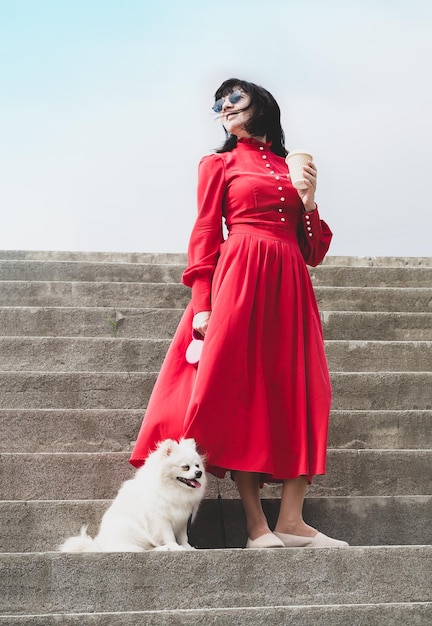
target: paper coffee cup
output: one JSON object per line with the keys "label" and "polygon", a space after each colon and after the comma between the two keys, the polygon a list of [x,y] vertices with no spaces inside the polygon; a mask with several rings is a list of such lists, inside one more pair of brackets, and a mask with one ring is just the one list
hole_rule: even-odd
{"label": "paper coffee cup", "polygon": [[286,160],[290,175],[292,184],[296,189],[306,189],[307,187],[304,180],[303,166],[307,164],[308,161],[312,161],[313,159],[312,155],[307,152],[299,150],[295,150],[297,151],[292,151],[287,155]]}

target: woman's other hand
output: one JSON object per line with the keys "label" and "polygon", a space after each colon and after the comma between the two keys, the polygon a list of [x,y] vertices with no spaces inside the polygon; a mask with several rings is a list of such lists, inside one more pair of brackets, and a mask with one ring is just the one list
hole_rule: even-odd
{"label": "woman's other hand", "polygon": [[198,313],[194,315],[192,325],[193,330],[198,331],[201,335],[205,336],[211,314],[211,311],[204,311]]}
{"label": "woman's other hand", "polygon": [[312,161],[308,161],[307,165],[303,167],[304,176],[304,180],[307,186],[306,189],[298,189],[297,191],[302,201],[305,208],[306,212],[310,212],[315,210],[316,206],[315,201],[315,195],[317,183],[317,169],[315,165]]}

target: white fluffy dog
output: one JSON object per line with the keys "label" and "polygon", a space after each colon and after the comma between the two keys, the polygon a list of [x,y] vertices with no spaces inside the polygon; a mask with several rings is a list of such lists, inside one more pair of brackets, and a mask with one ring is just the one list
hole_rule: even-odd
{"label": "white fluffy dog", "polygon": [[138,469],[134,477],[123,483],[116,497],[102,518],[98,534],[93,540],[86,532],[87,527],[83,526],[80,535],[68,539],[58,548],[63,552],[112,552],[156,550],[190,550],[194,548],[188,543],[187,524],[190,517],[194,518],[204,494],[206,482],[203,459],[198,453],[194,439],[183,439],[178,442],[171,440],[161,442],[142,467]]}

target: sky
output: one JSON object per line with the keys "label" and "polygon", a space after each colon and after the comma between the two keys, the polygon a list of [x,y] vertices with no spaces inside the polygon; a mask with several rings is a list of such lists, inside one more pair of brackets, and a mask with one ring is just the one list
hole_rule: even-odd
{"label": "sky", "polygon": [[211,110],[214,92],[224,79],[234,77],[258,83],[273,93],[280,106],[288,150],[305,148],[313,154],[318,170],[317,200],[321,215],[334,230],[331,255],[368,256],[432,256],[432,206],[429,189],[432,166],[432,36],[432,3],[428,0],[0,0],[0,250],[67,250],[129,252],[185,252],[196,215],[197,166],[200,158],[224,143],[223,129]]}

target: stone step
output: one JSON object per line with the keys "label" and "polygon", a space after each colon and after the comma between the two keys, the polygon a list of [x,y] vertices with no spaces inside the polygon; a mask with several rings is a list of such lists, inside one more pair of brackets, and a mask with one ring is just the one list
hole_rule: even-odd
{"label": "stone step", "polygon": [[[117,452],[130,450],[133,442],[136,438],[145,410],[113,410],[101,409],[89,410],[0,409],[0,452]],[[405,410],[373,411],[333,410],[330,419],[329,446],[333,448],[372,449],[419,449],[432,448],[432,440],[430,436],[432,417],[432,410],[417,411]]]}
{"label": "stone step", "polygon": [[330,417],[329,444],[332,448],[337,448],[398,449],[424,449],[432,447],[432,440],[430,436],[432,420],[432,410],[417,411],[413,410],[366,411],[346,410],[333,410]]}
{"label": "stone step", "polygon": [[[186,265],[188,255],[184,252],[174,253],[115,252],[97,251],[54,251],[28,250],[20,251],[0,250],[0,259],[9,260],[61,261],[115,262],[122,263],[156,263],[181,264]],[[369,257],[333,255],[328,254],[321,265],[361,267],[432,267],[432,257],[396,257],[392,256],[378,257]]]}
{"label": "stone step", "polygon": [[40,409],[0,409],[0,431],[3,435],[0,439],[0,452],[117,452],[131,450],[132,443],[136,438],[144,414],[143,410],[127,410],[123,409],[111,410],[102,408],[93,410],[83,409],[68,410],[52,409],[48,410]]}
{"label": "stone step", "polygon": [[309,270],[314,287],[323,286],[343,287],[347,285],[359,288],[368,288],[372,285],[377,288],[384,287],[397,287],[401,288],[414,287],[425,287],[430,288],[432,284],[432,267],[411,267],[409,266],[401,268],[392,267],[343,267],[328,265],[323,265]]}
{"label": "stone step", "polygon": [[[0,332],[1,336],[76,337],[112,337],[114,332],[113,323],[117,311],[108,307],[0,307]],[[432,313],[403,313],[342,311],[326,311],[321,314],[325,338],[332,340],[432,341]],[[120,338],[167,339],[172,337],[177,327],[184,309],[142,308],[122,308],[120,312],[124,317],[117,328],[116,336]]]}
{"label": "stone step", "polygon": [[[34,281],[113,282],[154,283],[179,283],[185,268],[184,264],[133,263],[74,261],[0,260],[0,281]],[[410,266],[400,267],[365,267],[324,265],[310,269],[311,281],[317,286],[343,286],[347,285],[359,287],[428,287],[432,286],[432,267],[414,267]]]}
{"label": "stone step", "polygon": [[[183,252],[175,253],[160,253],[126,252],[86,251],[33,251],[29,250],[21,251],[0,251],[0,259],[7,260],[50,261],[77,262],[103,262],[126,263],[144,263],[167,264],[181,264],[185,266],[187,261],[187,254]],[[412,265],[427,266],[427,258],[423,261],[419,258],[411,257]],[[402,258],[396,261],[400,266],[404,266]],[[410,264],[410,258],[406,258],[407,264]]]}
{"label": "stone step", "polygon": [[[135,472],[128,462],[129,452],[92,453],[3,453],[0,457],[2,480],[0,487],[0,500],[46,500],[105,499],[114,497],[123,481],[131,477]],[[402,450],[330,449],[328,453],[327,475],[316,477],[309,491],[312,496],[334,496],[429,495],[432,479],[432,449]],[[219,481],[211,477],[207,498],[216,498],[219,490],[223,497],[237,498],[238,494],[231,479]],[[262,490],[263,497],[280,497],[280,485],[268,484]]]}
{"label": "stone step", "polygon": [[[79,409],[144,410],[158,374],[154,372],[62,373],[40,372],[0,372],[0,396],[2,400],[2,409]],[[432,387],[432,372],[332,372],[331,377],[333,388],[333,410],[430,410],[432,406],[432,399],[430,391]]]}
{"label": "stone step", "polygon": [[29,554],[3,554],[0,558],[0,595],[3,599],[3,614],[27,614],[135,611],[177,609],[200,609],[252,607],[304,606],[345,604],[418,603],[431,602],[432,546],[378,546],[334,549],[212,550],[206,550],[166,553],[162,552],[82,554],[35,553]]}
{"label": "stone step", "polygon": [[[0,335],[5,336],[22,336],[43,337],[56,336],[73,337],[77,336],[86,337],[114,337],[114,324],[117,310],[107,307],[90,307],[86,308],[72,307],[0,307]],[[169,339],[173,336],[184,310],[180,308],[169,309],[159,308],[136,309],[122,308],[120,312],[125,318],[117,324],[116,336],[124,338],[161,339]],[[421,321],[417,323],[413,319],[413,326],[419,326]],[[425,321],[424,325],[429,329]]]}
{"label": "stone step", "polygon": [[357,372],[363,371],[367,372],[380,371],[400,371],[421,372],[432,371],[432,342],[404,341],[399,342],[393,341],[364,341],[358,340],[340,341],[333,340],[324,342],[329,366],[332,371]]}
{"label": "stone step", "polygon": [[109,313],[114,309],[125,307],[130,308],[135,306],[149,308],[184,308],[190,299],[190,289],[180,284],[175,283],[130,283],[60,282],[1,281],[0,285],[3,301],[3,306],[54,306],[107,307]]}
{"label": "stone step", "polygon": [[365,312],[345,311],[323,311],[321,316],[325,338],[329,340],[371,340],[394,341],[423,341],[432,340],[432,313]]}
{"label": "stone step", "polygon": [[248,607],[212,609],[118,612],[28,615],[0,616],[0,624],[4,626],[81,626],[173,626],[203,626],[207,625],[228,626],[280,626],[290,624],[298,626],[335,626],[359,625],[400,626],[426,626],[432,622],[432,602],[417,603],[413,602],[394,603],[318,605],[310,606],[290,606]]}
{"label": "stone step", "polygon": [[[138,263],[95,262],[81,261],[77,262],[71,261],[0,260],[0,281],[27,281],[78,282],[105,282],[160,283],[180,283],[185,266],[178,264]],[[419,277],[420,285],[415,278],[418,270],[414,268],[393,269],[397,272],[407,272],[407,278],[410,272],[414,272],[413,280],[415,280],[414,286],[422,286],[423,282],[422,277]],[[430,268],[420,268],[421,273],[428,272]]]}
{"label": "stone step", "polygon": [[323,265],[351,266],[356,267],[432,267],[432,256],[424,257],[396,257],[392,256],[378,257],[341,256],[333,255],[327,255],[322,264]]}
{"label": "stone step", "polygon": [[46,338],[0,337],[0,371],[83,372],[124,372],[133,371],[137,372],[158,371],[164,358],[169,345],[169,340],[141,339],[100,338]]}
{"label": "stone step", "polygon": [[[322,316],[334,393],[327,476],[315,478],[305,503],[305,521],[356,546],[342,550],[287,550],[247,551],[217,548],[243,546],[246,542],[244,513],[233,481],[210,478],[210,487],[189,536],[200,551],[184,554],[63,555],[51,553],[65,536],[77,533],[82,523],[89,522],[92,533],[123,480],[135,473],[127,460],[162,359],[191,292],[179,283],[186,260],[185,254],[30,252],[0,252],[0,291],[3,306],[0,310],[0,371],[1,488],[0,517],[2,522],[0,567],[1,624],[115,624],[119,626],[146,624],[322,624],[426,624],[432,621],[431,573],[432,527],[430,523],[432,471],[431,421],[432,259],[327,257],[322,267],[310,269]],[[263,505],[271,526],[276,520],[281,486],[268,484],[262,489]],[[125,316],[114,333],[116,311]]]}
{"label": "stone step", "polygon": [[[190,299],[190,289],[178,283],[135,283],[87,282],[1,281],[0,286],[3,306],[20,307],[25,306],[36,307],[41,306],[82,307],[105,307],[115,309],[140,307],[149,308],[184,308]],[[432,288],[341,287],[329,287],[317,286],[315,292],[319,306],[322,311],[366,311],[411,312],[432,313]]]}
{"label": "stone step", "polygon": [[[170,344],[169,340],[146,339],[99,338],[0,337],[0,371],[86,372],[142,372],[159,370]],[[324,342],[330,369],[334,371],[356,372],[363,371],[432,371],[432,342],[338,341],[333,340]]]}
{"label": "stone step", "polygon": [[[307,496],[303,511],[305,521],[326,534],[348,541],[352,546],[367,545],[426,545],[432,543],[432,527],[430,523],[432,496],[328,497],[324,498]],[[3,532],[0,538],[0,553],[55,551],[67,537],[78,534],[82,524],[87,524],[89,535],[96,536],[103,515],[112,500],[81,500],[61,501],[0,501],[0,517],[2,521]],[[189,530],[191,544],[200,549],[215,549],[227,547],[244,547],[247,539],[243,507],[238,499],[221,500],[207,499],[202,503],[197,516]],[[261,502],[271,527],[275,525],[279,507],[279,500],[266,499]]]}

